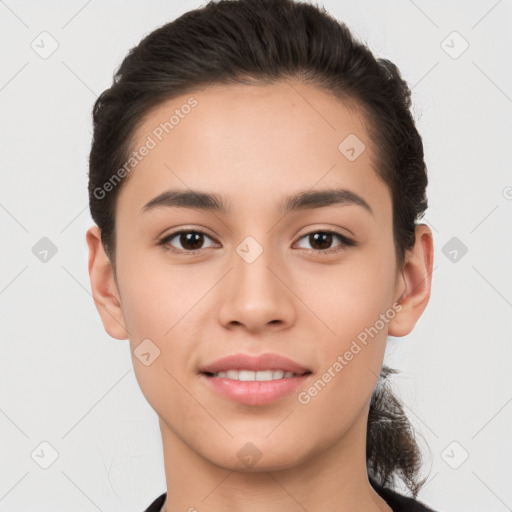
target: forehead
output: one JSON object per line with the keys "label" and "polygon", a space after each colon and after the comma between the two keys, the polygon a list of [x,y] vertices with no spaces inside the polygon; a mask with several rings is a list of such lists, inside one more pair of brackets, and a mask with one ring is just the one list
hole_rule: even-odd
{"label": "forehead", "polygon": [[343,186],[370,196],[384,208],[389,207],[388,189],[375,172],[376,164],[372,142],[369,138],[362,117],[353,104],[342,101],[327,92],[312,86],[290,81],[268,85],[210,85],[204,90],[182,95],[162,103],[147,113],[139,124],[132,145],[132,150],[138,154],[136,164],[127,175],[128,179],[120,193],[118,204],[126,201],[140,211],[146,203],[164,190],[177,188],[210,191],[229,196],[242,205],[278,201],[283,194],[315,187]]}

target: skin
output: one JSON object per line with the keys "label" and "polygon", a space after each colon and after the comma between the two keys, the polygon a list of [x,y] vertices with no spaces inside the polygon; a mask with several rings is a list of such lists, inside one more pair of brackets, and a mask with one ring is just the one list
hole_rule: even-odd
{"label": "skin", "polygon": [[[167,491],[167,511],[242,512],[391,511],[369,484],[365,460],[366,430],[370,398],[383,362],[387,335],[402,336],[410,333],[429,301],[433,260],[432,233],[426,224],[417,225],[415,246],[407,252],[404,267],[397,267],[392,230],[391,192],[374,171],[375,154],[359,113],[333,96],[310,85],[282,81],[270,86],[229,85],[213,86],[192,95],[199,103],[136,167],[121,188],[116,208],[116,275],[103,247],[97,225],[88,229],[89,269],[93,297],[107,333],[117,339],[129,339],[135,374],[143,393],[158,415],[163,443]],[[272,351],[299,362],[314,372],[305,386],[271,404],[255,406],[237,404],[213,392],[198,374],[199,366],[238,352],[254,355]],[[342,186],[364,197],[374,214],[355,204],[334,205],[282,214],[277,207],[282,198],[297,192]],[[296,398],[348,350],[358,334],[398,303],[402,308],[306,406]],[[186,208],[159,207],[142,214],[142,206],[167,189],[191,189],[221,194],[232,209],[226,214]],[[180,228],[200,229],[208,233],[194,255],[169,253],[157,242]],[[190,93],[162,104],[148,114],[138,128],[133,147],[138,148],[152,131],[190,98]],[[345,248],[335,236],[329,248],[340,251],[323,254],[307,234],[335,230],[359,243]],[[134,356],[134,349],[147,337],[160,349],[160,355],[147,367]],[[246,236],[252,236],[264,250],[254,262],[248,264],[235,250]],[[350,133],[365,143],[365,152],[351,162],[337,148]],[[236,454],[248,441],[257,447],[262,457],[252,468],[245,465]],[[176,250],[186,251],[178,236],[171,241]]]}

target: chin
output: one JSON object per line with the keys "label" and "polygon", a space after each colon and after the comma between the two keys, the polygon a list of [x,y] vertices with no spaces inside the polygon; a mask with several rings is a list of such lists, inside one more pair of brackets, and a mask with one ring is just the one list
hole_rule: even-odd
{"label": "chin", "polygon": [[[289,446],[276,443],[271,443],[264,439],[260,440],[256,439],[249,441],[247,437],[242,442],[233,441],[219,453],[211,454],[210,461],[216,465],[224,469],[241,473],[257,473],[279,471],[293,468],[304,462],[307,457],[307,453],[302,452],[298,454],[297,449],[299,443],[292,440]],[[229,452],[234,453],[234,457],[225,457]]]}

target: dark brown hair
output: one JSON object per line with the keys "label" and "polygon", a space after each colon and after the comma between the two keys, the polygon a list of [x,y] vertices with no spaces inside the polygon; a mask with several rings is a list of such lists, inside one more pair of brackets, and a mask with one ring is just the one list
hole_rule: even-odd
{"label": "dark brown hair", "polygon": [[[389,188],[393,207],[393,231],[398,269],[404,264],[406,250],[414,245],[416,222],[427,209],[426,189],[427,177],[422,141],[411,113],[411,91],[396,67],[390,60],[375,57],[366,45],[356,40],[347,27],[319,7],[291,0],[221,0],[189,12],[153,31],[131,50],[115,73],[112,86],[100,95],[93,108],[94,131],[89,166],[89,195],[91,216],[101,230],[102,242],[115,270],[115,200],[124,181],[115,186],[104,187],[128,161],[136,130],[149,111],[164,101],[199,90],[210,84],[271,84],[278,80],[295,79],[330,92],[347,105],[358,109],[365,123],[376,158],[374,164],[376,172]],[[424,481],[417,481],[422,456],[400,401],[389,390],[386,379],[394,371],[384,366],[371,399],[367,435],[367,464],[369,476],[382,485],[393,485],[396,477],[401,478],[415,497]]]}

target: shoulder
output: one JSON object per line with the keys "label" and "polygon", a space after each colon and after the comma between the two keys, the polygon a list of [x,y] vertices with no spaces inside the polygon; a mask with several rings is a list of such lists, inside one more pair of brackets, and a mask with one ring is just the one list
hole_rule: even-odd
{"label": "shoulder", "polygon": [[370,483],[379,495],[384,499],[394,512],[435,512],[433,509],[429,508],[424,504],[410,497],[404,496],[389,488],[380,485],[370,478]]}
{"label": "shoulder", "polygon": [[166,496],[166,492],[154,500],[144,512],[160,512],[163,505],[165,501]]}

